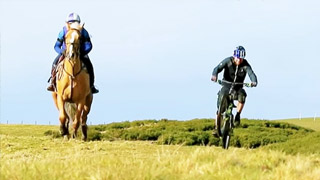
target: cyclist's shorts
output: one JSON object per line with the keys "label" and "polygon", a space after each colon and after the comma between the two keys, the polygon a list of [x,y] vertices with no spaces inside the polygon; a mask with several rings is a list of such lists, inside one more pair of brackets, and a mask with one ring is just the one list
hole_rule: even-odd
{"label": "cyclist's shorts", "polygon": [[[236,100],[241,103],[245,103],[247,95],[244,89],[242,88],[240,89],[236,92],[236,96],[235,100]],[[219,92],[218,91],[218,96],[217,107],[219,107],[220,101],[220,99],[221,95],[228,94],[230,89],[230,88],[223,86]]]}

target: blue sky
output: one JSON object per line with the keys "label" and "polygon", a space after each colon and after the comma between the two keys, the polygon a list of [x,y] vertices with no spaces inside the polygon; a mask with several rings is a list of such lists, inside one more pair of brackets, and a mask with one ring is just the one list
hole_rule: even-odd
{"label": "blue sky", "polygon": [[92,37],[93,49],[89,55],[94,65],[96,76],[96,84],[100,91],[94,98],[92,109],[88,120],[88,124],[99,124],[115,122],[163,118],[181,120],[187,120],[195,118],[213,118],[216,110],[216,94],[220,89],[219,85],[212,83],[210,79],[213,68],[226,57],[231,56],[235,46],[242,45],[247,49],[247,59],[257,75],[259,83],[257,88],[247,89],[248,99],[241,117],[261,119],[276,119],[320,116],[320,100],[319,61],[316,54],[319,50],[320,34],[319,12],[320,1],[314,0],[228,0],[172,1],[136,0],[77,1],[4,0],[0,2],[1,47],[0,45],[1,85],[1,123],[48,124],[59,124],[57,112],[50,94],[46,89],[52,63],[56,55],[53,47],[59,32],[63,27],[66,16],[72,11],[80,14],[82,21]]}

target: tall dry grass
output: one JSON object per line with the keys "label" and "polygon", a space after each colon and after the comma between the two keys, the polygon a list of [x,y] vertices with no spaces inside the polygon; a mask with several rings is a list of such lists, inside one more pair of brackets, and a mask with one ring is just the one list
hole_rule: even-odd
{"label": "tall dry grass", "polygon": [[59,139],[54,139],[47,137],[0,135],[1,141],[1,169],[0,178],[11,180],[19,179],[46,180],[83,179],[88,180],[121,179],[181,179],[185,180],[204,179],[259,179],[263,180],[278,179],[298,180],[303,179],[320,179],[320,157],[315,155],[287,155],[279,151],[257,149],[255,150],[232,148],[228,150],[224,150],[218,147],[200,146],[156,145],[150,142],[136,142],[118,141],[110,142],[106,141],[84,142],[74,140],[66,141]]}

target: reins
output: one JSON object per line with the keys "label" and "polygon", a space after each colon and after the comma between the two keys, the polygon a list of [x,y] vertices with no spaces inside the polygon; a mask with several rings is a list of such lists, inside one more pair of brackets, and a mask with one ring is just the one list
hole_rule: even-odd
{"label": "reins", "polygon": [[[70,90],[71,88],[70,93],[70,98],[72,98],[73,90],[73,85],[74,81],[73,81],[76,77],[76,76],[80,74],[83,69],[82,65],[80,65],[80,70],[75,74],[72,73],[72,74],[68,72],[65,68],[64,62],[63,64],[63,71],[69,76],[70,82]],[[66,61],[70,61],[69,58],[66,57],[64,60],[64,61],[68,60]],[[80,62],[81,64],[81,60],[79,60]],[[74,65],[73,68],[74,70]]]}
{"label": "reins", "polygon": [[[83,69],[82,65],[80,69],[81,70],[78,70],[80,71],[75,74],[72,74],[68,72],[65,68],[64,63],[63,65],[63,69],[66,74],[73,79],[75,79],[76,76],[80,74]],[[81,61],[80,62],[81,64]]]}

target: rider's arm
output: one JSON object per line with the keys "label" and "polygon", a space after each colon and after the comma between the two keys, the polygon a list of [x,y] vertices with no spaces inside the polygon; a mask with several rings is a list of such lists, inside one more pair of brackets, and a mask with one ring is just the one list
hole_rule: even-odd
{"label": "rider's arm", "polygon": [[246,72],[247,72],[250,79],[252,83],[255,83],[255,86],[258,84],[257,77],[255,73],[253,71],[250,65],[248,64],[249,65],[245,66]]}
{"label": "rider's arm", "polygon": [[227,65],[230,61],[230,57],[223,60],[223,61],[219,63],[219,65],[214,68],[212,74],[212,76],[216,76],[217,78],[219,72],[220,73]]}
{"label": "rider's arm", "polygon": [[61,54],[63,52],[62,45],[63,47],[64,36],[64,32],[63,30],[61,31],[60,32],[58,36],[57,40],[54,46],[55,51],[59,54]]}
{"label": "rider's arm", "polygon": [[84,55],[88,54],[92,49],[92,45],[91,40],[89,34],[86,30],[87,29],[83,29],[82,32],[82,39],[83,43],[81,47],[81,51],[83,54]]}

